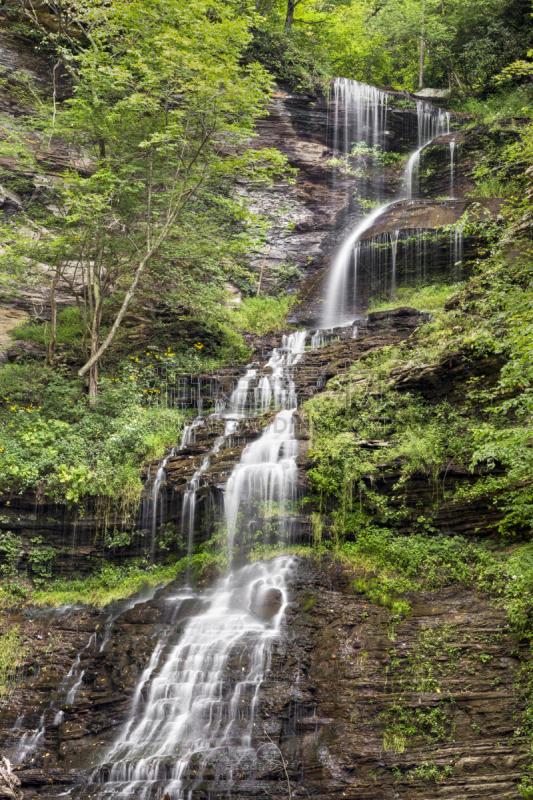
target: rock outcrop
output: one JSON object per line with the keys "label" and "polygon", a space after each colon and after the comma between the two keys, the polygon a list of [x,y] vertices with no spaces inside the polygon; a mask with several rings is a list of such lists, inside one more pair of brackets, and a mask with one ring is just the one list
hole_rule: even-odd
{"label": "rock outcrop", "polygon": [[[235,775],[228,795],[240,800],[258,796],[287,797],[287,771],[292,797],[342,797],[371,800],[475,800],[519,798],[517,783],[528,756],[527,742],[515,734],[516,714],[522,708],[515,687],[520,662],[528,656],[507,630],[505,616],[480,595],[456,587],[433,592],[409,592],[403,597],[412,604],[412,614],[400,618],[358,596],[351,587],[357,572],[326,561],[319,564],[299,560],[290,584],[291,601],[280,636],[273,643],[271,670],[262,686],[256,721],[255,744],[274,742],[278,749],[276,758],[259,758],[255,772]],[[83,788],[91,772],[128,717],[135,686],[161,635],[178,637],[186,618],[201,608],[201,599],[187,601],[176,616],[173,585],[146,601],[100,612],[73,609],[43,614],[27,613],[16,620],[32,655],[21,685],[15,689],[9,708],[1,710],[2,750],[15,754],[44,727],[44,732],[26,764],[15,768],[23,790],[34,798],[54,798],[68,790],[74,798],[91,798],[96,792]],[[82,675],[76,698],[65,707],[62,681],[79,653],[78,675]],[[241,653],[229,662],[222,679],[228,690],[239,678],[247,656]],[[208,769],[193,796],[203,799],[223,790]],[[194,763],[184,781],[194,786]]]}

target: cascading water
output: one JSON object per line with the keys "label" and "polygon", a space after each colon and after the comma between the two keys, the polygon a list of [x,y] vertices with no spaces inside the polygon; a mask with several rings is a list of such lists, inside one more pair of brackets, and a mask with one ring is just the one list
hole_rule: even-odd
{"label": "cascading water", "polygon": [[[224,419],[224,432],[196,469],[185,490],[181,517],[182,531],[189,541],[189,555],[193,550],[196,496],[211,459],[230,439],[244,417],[277,412],[258,439],[246,445],[224,488],[225,546],[229,572],[217,585],[201,594],[187,587],[165,602],[172,608],[172,622],[167,625],[139,678],[127,720],[114,745],[105,753],[91,777],[92,787],[82,789],[103,798],[136,798],[140,800],[192,800],[196,789],[206,795],[202,781],[209,780],[208,797],[229,795],[234,778],[253,776],[261,759],[261,728],[257,712],[262,681],[270,674],[272,652],[283,628],[284,612],[289,599],[288,585],[295,561],[285,556],[237,568],[261,534],[263,545],[268,537],[258,526],[274,530],[274,545],[288,539],[291,514],[297,494],[297,442],[294,429],[297,394],[295,368],[307,348],[324,347],[335,335],[334,326],[350,320],[349,334],[357,338],[357,329],[344,298],[348,284],[348,266],[365,263],[361,239],[387,206],[376,209],[346,237],[331,271],[322,330],[299,331],[284,337],[263,369],[254,363],[240,379],[225,404],[219,404],[211,418]],[[334,85],[335,148],[347,154],[353,142],[364,142],[370,147],[384,144],[388,115],[387,92],[340,78]],[[421,103],[418,107],[418,141],[420,149],[442,131],[444,115]],[[395,288],[401,255],[405,264],[405,243],[399,229],[386,236],[392,260],[391,288]],[[200,416],[185,430],[179,449],[187,448],[206,419]],[[161,464],[152,489],[153,509],[157,509],[158,492],[165,479],[165,462]],[[456,237],[453,259],[460,251],[460,236]],[[412,188],[413,168],[408,179]]]}
{"label": "cascading water", "polygon": [[[202,599],[205,609],[187,622],[178,644],[166,649],[161,639],[140,679],[133,701],[130,716],[118,740],[92,777],[99,797],[155,797],[167,793],[172,800],[185,797],[200,780],[208,767],[215,770],[214,785],[227,789],[237,772],[253,773],[259,756],[253,746],[258,695],[263,678],[269,667],[271,648],[279,633],[287,600],[287,581],[294,561],[282,556],[265,563],[256,563],[232,572]],[[263,375],[250,368],[234,389],[226,411],[216,412],[226,418],[224,435],[218,438],[212,452],[222,447],[225,438],[235,431],[239,416],[273,407],[278,413],[259,439],[246,446],[227,483],[224,503],[227,531],[227,559],[231,566],[241,517],[244,529],[255,514],[270,518],[275,512],[278,522],[277,538],[283,537],[285,510],[296,496],[297,472],[293,414],[298,404],[292,369],[302,357],[309,334],[303,330],[283,337],[280,348],[274,350]],[[190,481],[182,513],[192,536],[194,513],[194,496],[208,456]],[[189,591],[174,598],[175,616],[179,616],[181,605],[198,597]],[[229,659],[238,652],[242,674],[237,677],[228,672]],[[151,679],[147,701],[142,705],[142,687]]]}
{"label": "cascading water", "polygon": [[347,155],[350,151],[352,144],[364,141],[369,146],[383,146],[385,133],[387,126],[388,100],[389,96],[387,92],[367,84],[344,78],[336,78],[332,85],[330,101],[333,105],[333,148]]}
{"label": "cascading water", "polygon": [[454,167],[455,145],[455,139],[450,142],[450,195],[453,199],[454,191]]}
{"label": "cascading water", "polygon": [[453,257],[452,268],[455,281],[460,280],[463,257],[463,227],[460,225],[455,225],[453,232]]}
{"label": "cascading water", "polygon": [[442,135],[449,133],[450,127],[450,114],[423,101],[417,99],[417,126],[418,146],[408,159],[405,170],[403,184],[403,193],[406,198],[410,199],[418,194],[420,161],[422,152],[432,140]]}
{"label": "cascading water", "polygon": [[[133,700],[130,718],[102,766],[92,776],[93,782],[102,784],[97,792],[100,797],[133,797],[147,799],[167,793],[172,800],[185,797],[201,780],[208,766],[214,770],[213,790],[227,788],[237,772],[253,773],[258,757],[252,743],[258,720],[255,714],[260,686],[269,669],[272,645],[278,636],[288,598],[287,581],[293,562],[289,557],[280,557],[269,562],[252,564],[232,573],[201,598],[205,610],[188,621],[178,643],[168,647],[166,657],[164,643],[161,639],[139,681]],[[194,594],[177,595],[173,602],[178,617],[181,604],[195,599]],[[228,671],[228,661],[238,653],[240,666],[236,672]],[[147,699],[139,714],[143,687],[152,678]]]}
{"label": "cascading water", "polygon": [[[358,304],[357,287],[358,283],[359,255],[356,245],[382,214],[402,198],[397,198],[391,202],[377,208],[364,218],[345,239],[335,256],[329,275],[321,327],[328,328],[346,325],[353,321]],[[368,135],[365,124],[351,124],[350,120],[358,115],[364,120],[369,118],[378,119],[376,137],[383,139],[387,120],[387,100],[381,97],[380,90],[370,91],[373,87],[367,87],[368,91],[363,91],[364,84],[338,79],[334,84],[334,107],[331,113],[335,129],[341,122],[341,112],[338,108],[344,106],[344,121],[350,128],[349,136],[359,136],[358,141],[367,142]],[[434,139],[450,131],[450,114],[421,100],[416,100],[417,122],[417,148],[408,159],[405,169],[402,184],[403,199],[411,199],[418,191],[418,176],[421,152]],[[338,143],[339,134],[334,133],[333,141]],[[396,287],[396,269],[394,279],[394,291]],[[353,89],[348,88],[350,83],[354,83]]]}
{"label": "cascading water", "polygon": [[391,276],[391,296],[394,296],[396,289],[396,275],[397,253],[397,249],[399,234],[398,229],[390,234],[392,263]]}
{"label": "cascading water", "polygon": [[344,241],[334,261],[329,274],[322,324],[322,328],[332,328],[349,324],[353,319],[353,313],[348,312],[350,304],[345,287],[349,277],[349,268],[352,263],[355,279],[353,286],[357,286],[357,258],[355,248],[356,243],[360,240],[365,232],[371,228],[374,223],[389,206],[385,205],[376,209],[358,225]]}
{"label": "cascading water", "polygon": [[357,265],[357,274],[354,268],[345,278],[345,291],[346,305],[353,302],[356,280],[359,296],[366,300],[370,298],[389,298],[394,296],[398,282],[402,287],[417,286],[433,279],[447,279],[454,282],[460,279],[462,255],[462,236],[459,228],[453,228],[449,231],[418,229],[396,230],[389,233],[384,233],[358,240],[354,246],[354,261]]}

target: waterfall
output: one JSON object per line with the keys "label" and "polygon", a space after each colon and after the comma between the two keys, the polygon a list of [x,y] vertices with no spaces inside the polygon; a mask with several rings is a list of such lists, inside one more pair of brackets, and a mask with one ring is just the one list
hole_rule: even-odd
{"label": "waterfall", "polygon": [[287,504],[295,499],[297,472],[296,459],[298,448],[294,433],[293,416],[297,406],[296,390],[292,375],[292,368],[300,359],[304,351],[307,332],[302,331],[282,337],[282,348],[275,349],[267,365],[272,369],[270,377],[275,408],[281,410],[259,439],[246,446],[227,483],[224,501],[227,529],[228,561],[232,562],[238,515],[245,508],[245,519],[249,520],[257,511],[264,517],[272,517],[275,503],[277,514],[281,521],[278,530],[278,539],[285,534],[285,522],[284,517]]}
{"label": "waterfall", "polygon": [[387,150],[387,128],[389,95],[384,91],[363,83],[344,78],[336,78],[331,87],[329,101],[328,119],[329,141],[338,160],[332,162],[333,169],[332,178],[333,186],[337,186],[342,177],[344,190],[352,203],[354,195],[352,183],[355,177],[356,181],[358,199],[378,198],[382,195],[383,169],[380,163],[380,154]]}
{"label": "waterfall", "polygon": [[152,510],[151,533],[150,564],[154,564],[156,537],[156,531],[158,515],[158,499],[161,505],[160,512],[160,519],[163,515],[163,497],[160,493],[160,489],[166,478],[165,468],[169,458],[174,455],[175,449],[173,448],[167,457],[164,458],[157,471],[152,488]]}
{"label": "waterfall", "polygon": [[[374,223],[393,202],[376,209],[363,220],[359,224],[344,241],[334,260],[329,276],[326,292],[326,298],[322,322],[322,327],[331,328],[347,324],[349,320],[353,320],[353,313],[348,320],[347,313],[346,292],[342,292],[342,286],[347,277],[348,270],[354,251],[354,246],[362,237],[365,232],[371,228]],[[355,258],[355,272],[357,269],[357,259]],[[354,295],[354,306],[357,299]]]}
{"label": "waterfall", "polygon": [[397,230],[390,234],[391,246],[392,263],[391,284],[391,296],[394,296],[396,289],[396,268],[397,252],[398,238],[400,232]]}
{"label": "waterfall", "polygon": [[[161,639],[140,679],[133,700],[130,717],[116,743],[91,778],[100,785],[99,797],[154,797],[168,793],[171,800],[186,797],[192,786],[200,783],[207,768],[214,767],[217,775],[212,790],[230,785],[236,771],[248,773],[254,770],[258,757],[252,743],[254,734],[259,735],[256,711],[260,686],[269,669],[272,646],[279,634],[288,597],[287,581],[293,567],[293,559],[281,556],[266,563],[258,562],[231,573],[203,596],[204,611],[189,619],[178,642],[165,650]],[[173,601],[177,618],[181,606],[196,595],[176,595]],[[240,652],[239,673],[227,669],[230,658]],[[142,711],[138,716],[142,690],[151,677],[147,700]],[[190,766],[194,756],[194,771]]]}
{"label": "waterfall", "polygon": [[454,165],[455,143],[455,139],[450,142],[450,196],[453,197],[454,193]]}
{"label": "waterfall", "polygon": [[[225,540],[221,545],[229,570],[213,587],[200,593],[188,586],[165,600],[168,623],[140,674],[126,721],[91,776],[91,792],[102,798],[137,798],[141,800],[192,800],[195,791],[207,797],[230,797],[233,780],[253,776],[261,765],[261,746],[265,736],[257,712],[262,681],[273,678],[272,657],[283,626],[295,561],[286,555],[241,566],[254,548],[264,547],[270,534],[277,545],[289,542],[291,519],[298,493],[298,443],[295,432],[295,414],[298,403],[298,365],[307,347],[320,348],[334,338],[336,325],[350,323],[344,337],[358,337],[353,311],[358,303],[358,277],[370,269],[384,288],[394,292],[399,279],[409,273],[426,274],[429,249],[441,246],[424,236],[398,229],[378,237],[363,238],[392,202],[374,210],[348,235],[339,250],[330,273],[322,327],[315,331],[297,331],[284,335],[265,365],[250,364],[224,403],[220,402],[209,419],[224,420],[224,431],[193,472],[182,497],[181,530],[187,540],[189,557],[193,551],[197,494],[213,456],[217,454],[248,416],[269,413],[269,423],[258,438],[248,443],[222,486]],[[342,78],[334,81],[332,111],[334,148],[348,156],[353,143],[385,147],[389,96],[382,90]],[[152,487],[152,553],[154,552],[158,502],[168,459],[194,442],[197,429],[207,423],[199,406],[198,417],[185,429],[180,443],[159,465]],[[417,105],[418,158],[423,147],[449,125],[449,116],[420,101]],[[462,257],[462,237],[456,228],[450,248],[455,266]],[[411,196],[415,172],[415,160],[404,175]]]}
{"label": "waterfall", "polygon": [[403,192],[406,198],[411,199],[414,194],[418,194],[420,158],[423,151],[432,140],[444,134],[449,133],[450,125],[450,113],[437,108],[421,100],[417,100],[417,126],[418,146],[408,159],[403,182],[404,188]]}
{"label": "waterfall", "polygon": [[[336,253],[329,273],[321,327],[328,328],[351,323],[358,305],[357,286],[357,274],[360,267],[359,251],[357,243],[383,213],[397,202],[399,198],[379,207],[366,216],[345,239]],[[344,122],[352,133],[361,137],[359,141],[368,141],[365,120],[378,119],[377,138],[384,136],[387,113],[386,100],[378,94],[363,91],[360,84],[354,82],[353,90],[349,90],[347,79],[337,79],[334,84],[334,127],[340,126],[339,104],[344,104],[345,111]],[[411,199],[418,191],[418,176],[421,152],[434,139],[450,131],[450,114],[421,100],[416,100],[417,122],[417,148],[408,159],[402,181],[404,199]],[[348,304],[348,284],[353,283],[352,301]],[[361,123],[355,123],[351,118],[358,114],[361,118]],[[339,141],[339,134],[334,132],[334,143]],[[348,106],[352,109],[349,115]]]}
{"label": "waterfall", "polygon": [[[255,563],[230,573],[202,598],[203,610],[188,619],[178,643],[169,648],[161,638],[137,685],[128,720],[118,738],[91,779],[100,785],[98,797],[148,797],[168,793],[171,799],[185,798],[207,769],[215,767],[214,787],[226,791],[236,772],[253,772],[259,757],[253,745],[254,735],[260,736],[256,715],[260,686],[269,669],[271,648],[278,637],[288,596],[286,583],[294,565],[292,558],[282,557],[263,563]],[[294,435],[294,413],[298,404],[293,370],[303,355],[309,332],[299,331],[282,337],[281,346],[273,351],[263,375],[250,367],[231,394],[228,411],[218,410],[215,415],[226,416],[224,435],[217,438],[212,453],[218,452],[225,439],[235,431],[239,419],[249,408],[252,413],[272,407],[278,412],[259,438],[246,446],[228,479],[224,499],[227,532],[226,545],[228,564],[232,564],[238,532],[245,530],[254,516],[279,519],[277,538],[282,540],[286,530],[285,513],[297,494],[297,441]],[[181,523],[193,537],[195,494],[210,456],[206,456],[188,485]],[[197,596],[189,590],[184,594],[175,595],[173,618],[178,619],[181,606]],[[227,663],[238,652],[243,675],[235,678]],[[142,706],[143,687],[151,680],[146,703]]]}
{"label": "waterfall", "polygon": [[452,268],[455,281],[459,280],[461,276],[461,271],[463,256],[463,227],[460,225],[456,225],[453,232],[453,259]]}
{"label": "waterfall", "polygon": [[357,313],[357,304],[367,303],[371,299],[389,299],[394,297],[398,286],[416,286],[433,279],[442,278],[455,282],[461,279],[463,252],[462,228],[455,226],[450,230],[400,229],[365,238],[364,232],[353,247],[353,260],[343,277],[343,291],[338,293],[340,309],[336,310],[339,318],[342,314],[345,320],[353,320],[353,315]]}
{"label": "waterfall", "polygon": [[23,734],[19,741],[16,749],[12,757],[13,763],[20,764],[24,761],[40,746],[44,744],[45,736],[45,715],[44,711],[40,717],[38,727],[31,733],[28,732]]}
{"label": "waterfall", "polygon": [[345,78],[335,78],[331,89],[330,102],[332,109],[331,117],[333,126],[333,148],[340,151],[345,155],[349,154],[352,144],[364,141],[369,146],[383,145],[385,132],[387,127],[388,101],[389,96],[387,92],[364,83]]}

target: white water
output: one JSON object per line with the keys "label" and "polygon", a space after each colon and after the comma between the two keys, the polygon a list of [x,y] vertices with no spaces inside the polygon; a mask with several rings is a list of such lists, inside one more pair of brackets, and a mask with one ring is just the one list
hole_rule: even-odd
{"label": "white water", "polygon": [[450,142],[450,195],[453,199],[454,191],[454,166],[455,144],[455,139]]}
{"label": "white water", "polygon": [[408,159],[403,180],[405,198],[410,199],[418,194],[420,159],[422,152],[432,140],[444,134],[449,133],[450,125],[450,114],[418,99],[417,103],[417,125],[418,147]]}
{"label": "white water", "polygon": [[396,269],[397,249],[399,234],[399,230],[390,233],[391,244],[392,262],[391,289],[391,296],[394,297],[396,290]]}
{"label": "white water", "polygon": [[[358,224],[342,243],[333,261],[328,279],[321,328],[349,325],[355,315],[353,309],[357,306],[357,279],[358,255],[356,244],[380,216],[401,199],[411,199],[418,190],[418,177],[421,153],[429,143],[439,136],[449,132],[450,122],[450,114],[423,101],[417,99],[417,136],[418,146],[408,159],[403,178],[403,197],[378,207],[362,220]],[[333,113],[336,129],[339,124],[339,104],[344,104],[346,120],[360,116],[362,121],[355,126],[354,130],[359,137],[358,141],[367,141],[367,134],[364,120],[373,119],[377,125],[377,137],[383,137],[387,119],[386,102],[381,96],[380,90],[375,90],[378,94],[371,92],[372,87],[367,87],[367,93],[361,89],[364,85],[344,79],[336,79],[334,86],[335,109]],[[350,268],[353,263],[353,298],[347,298],[347,288],[350,276]],[[355,84],[351,91],[347,84]],[[394,264],[396,257],[396,251],[394,247]],[[339,137],[335,134],[334,141]]]}
{"label": "white water", "polygon": [[13,755],[12,760],[14,764],[20,764],[30,756],[40,745],[44,744],[45,734],[45,715],[43,712],[39,721],[38,728],[31,732],[27,732],[23,734]]}
{"label": "white water", "polygon": [[[198,596],[190,588],[169,601],[174,607],[174,622],[193,614],[177,628],[177,643],[172,625],[166,627],[138,681],[127,722],[93,777],[100,797],[154,799],[168,795],[173,800],[192,798],[192,792],[209,772],[209,796],[228,796],[234,777],[253,775],[259,756],[254,744],[263,734],[256,711],[262,682],[270,670],[272,650],[283,624],[283,614],[289,599],[288,584],[294,561],[284,556],[264,563],[258,562],[232,571],[212,589]],[[311,334],[303,330],[284,337],[280,347],[273,352],[265,371],[252,365],[234,388],[226,407],[218,407],[215,416],[225,418],[225,429],[192,477],[185,493],[181,528],[188,533],[191,554],[197,492],[212,455],[220,449],[244,416],[274,410],[278,412],[259,439],[247,445],[228,479],[224,493],[227,557],[230,570],[242,550],[251,544],[249,534],[256,520],[274,523],[277,543],[287,535],[291,506],[297,495],[297,443],[293,427],[298,397],[293,373],[310,339],[312,347],[324,345],[345,313],[339,298],[354,245],[388,206],[381,206],[364,219],[344,242],[330,275],[324,329]],[[381,144],[387,120],[387,95],[380,90],[340,79],[333,86],[338,98],[336,115],[343,100],[345,153],[353,141]],[[277,609],[268,623],[256,614],[270,591],[280,595]],[[203,419],[194,422],[182,439],[181,448],[189,445]],[[337,116],[335,134],[338,140],[341,123]],[[395,232],[394,259],[399,234]],[[352,326],[352,337],[357,337],[357,326]],[[186,605],[198,601],[200,609]],[[157,493],[152,494],[157,509]]]}
{"label": "white water", "polygon": [[[106,760],[111,766],[96,773],[92,779],[103,782],[100,797],[126,797],[147,798],[169,793],[171,800],[184,797],[184,781],[193,779],[188,770],[194,755],[195,782],[199,783],[207,765],[216,765],[218,781],[230,784],[236,770],[252,770],[257,757],[252,741],[258,721],[255,715],[261,683],[270,667],[271,648],[279,633],[288,598],[286,584],[293,565],[292,559],[284,557],[265,563],[255,563],[227,576],[212,590],[202,595],[206,610],[189,620],[178,643],[166,649],[160,642],[140,680],[133,700],[131,717]],[[276,589],[280,596],[279,610],[268,623],[261,621],[249,608],[260,605],[261,596],[269,589]],[[150,690],[142,713],[136,718],[143,687],[152,676]],[[177,610],[192,595],[178,596],[173,601]],[[227,663],[236,655],[238,666],[230,670]]]}
{"label": "white water", "polygon": [[282,338],[281,348],[275,349],[267,365],[272,370],[268,378],[275,409],[281,409],[259,439],[246,446],[227,483],[224,499],[224,504],[227,528],[227,541],[228,561],[232,560],[239,512],[243,512],[247,522],[256,514],[263,518],[271,518],[275,512],[279,521],[277,538],[283,537],[285,529],[284,521],[287,504],[295,499],[297,476],[296,458],[298,451],[297,442],[294,436],[294,413],[297,407],[297,399],[295,385],[292,375],[292,369],[302,357],[305,349],[306,331],[299,331]]}
{"label": "white water", "polygon": [[340,150],[344,155],[348,154],[353,143],[364,141],[370,146],[381,145],[387,125],[388,103],[389,95],[384,91],[369,85],[345,78],[336,78],[333,83],[332,91],[334,107],[333,118],[333,146],[335,150]]}
{"label": "white water", "polygon": [[[287,600],[287,579],[294,561],[284,557],[253,564],[231,573],[202,598],[206,608],[188,621],[178,643],[170,647],[162,636],[136,687],[128,722],[92,780],[103,783],[98,796],[149,798],[168,793],[172,799],[186,797],[184,783],[190,784],[193,758],[197,783],[208,765],[216,764],[216,780],[229,787],[237,770],[252,770],[258,757],[252,743],[257,723],[255,713],[262,679],[269,668],[271,647],[279,633]],[[274,350],[263,375],[250,368],[231,394],[223,436],[218,437],[212,452],[217,452],[248,409],[252,413],[268,408],[280,409],[260,438],[246,446],[226,485],[224,502],[227,530],[227,556],[231,565],[240,519],[244,528],[256,513],[265,519],[275,514],[278,521],[277,538],[283,536],[285,512],[290,501],[296,498],[297,473],[293,415],[298,405],[293,370],[305,351],[306,330],[283,336],[280,348]],[[194,524],[194,496],[209,457],[205,458],[193,477],[186,492],[182,521],[192,535]],[[280,608],[268,623],[255,616],[262,596],[269,589],[279,592]],[[195,596],[190,591],[174,598],[176,616],[181,605]],[[238,654],[238,676],[228,668],[229,660]],[[147,701],[142,705],[143,687],[151,680]]]}
{"label": "white water", "polygon": [[[331,328],[348,324],[353,320],[353,314],[347,315],[348,300],[346,292],[342,290],[348,276],[348,270],[354,250],[354,246],[363,235],[386,210],[395,203],[389,203],[376,209],[357,225],[344,241],[334,260],[328,279],[322,323],[322,328]],[[357,270],[357,261],[355,267]]]}

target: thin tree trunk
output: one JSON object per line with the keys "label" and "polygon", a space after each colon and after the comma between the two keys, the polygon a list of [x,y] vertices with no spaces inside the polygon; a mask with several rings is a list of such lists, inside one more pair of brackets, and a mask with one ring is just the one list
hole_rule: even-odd
{"label": "thin tree trunk", "polygon": [[126,293],[121,307],[107,336],[96,352],[92,352],[91,356],[85,365],[78,371],[78,375],[81,377],[89,371],[92,367],[101,357],[113,340],[134,296],[141,277],[150,260],[158,251],[161,245],[165,240],[172,225],[175,223],[182,206],[180,198],[174,212],[170,214],[165,224],[156,241],[151,248],[141,259],[136,270],[130,287]]}
{"label": "thin tree trunk", "polygon": [[55,293],[59,277],[59,274],[56,270],[50,289],[51,324],[51,335],[47,353],[47,361],[50,366],[53,366],[54,362],[56,343],[57,315],[57,305],[55,295]]}
{"label": "thin tree trunk", "polygon": [[285,30],[290,30],[292,26],[294,18],[295,0],[287,0],[287,9],[285,22],[284,26]]}
{"label": "thin tree trunk", "polygon": [[456,81],[459,88],[464,88],[464,86],[457,72],[453,66],[450,61],[449,67]]}
{"label": "thin tree trunk", "polygon": [[425,8],[426,4],[425,0],[423,0],[422,19],[422,23],[420,39],[420,49],[419,72],[419,89],[423,89],[424,77],[424,71],[425,49],[424,33],[425,21]]}
{"label": "thin tree trunk", "polygon": [[97,402],[98,390],[98,362],[96,361],[90,369],[89,374],[89,398],[90,404],[94,404]]}
{"label": "thin tree trunk", "polygon": [[[95,355],[99,351],[100,337],[100,333],[101,315],[102,311],[100,302],[96,306],[93,321],[91,340],[91,357]],[[89,370],[89,395],[90,403],[92,404],[96,403],[98,394],[98,360],[95,360],[92,364]]]}

